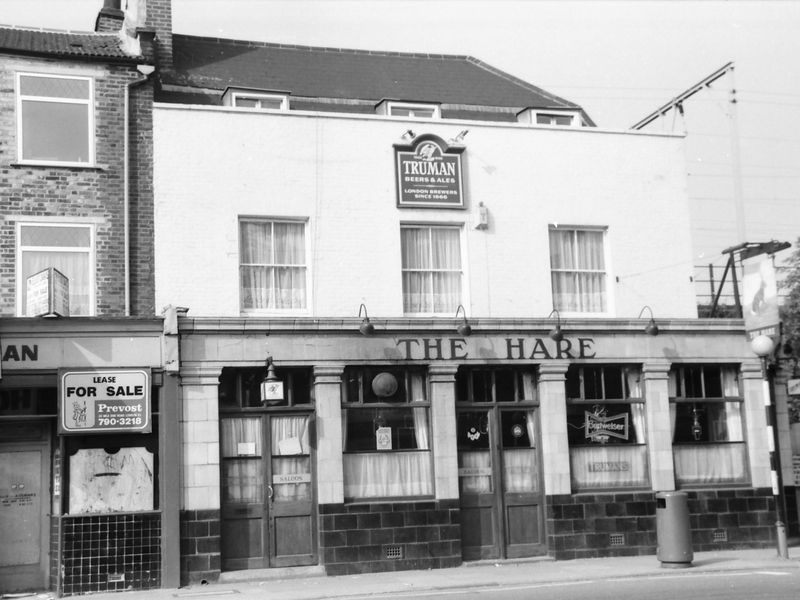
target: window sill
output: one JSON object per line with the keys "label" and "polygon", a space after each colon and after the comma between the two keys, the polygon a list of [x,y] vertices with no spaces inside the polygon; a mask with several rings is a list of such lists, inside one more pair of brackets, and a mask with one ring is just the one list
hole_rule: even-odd
{"label": "window sill", "polygon": [[61,163],[32,161],[26,161],[24,162],[13,162],[8,165],[14,168],[35,168],[48,169],[59,168],[92,171],[109,171],[109,165],[99,164],[65,163]]}

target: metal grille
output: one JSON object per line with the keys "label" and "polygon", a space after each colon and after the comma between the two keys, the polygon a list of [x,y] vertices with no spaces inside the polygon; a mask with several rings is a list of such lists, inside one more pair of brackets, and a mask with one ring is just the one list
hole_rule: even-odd
{"label": "metal grille", "polygon": [[399,545],[390,545],[388,546],[384,546],[384,552],[385,558],[390,559],[403,559],[403,546]]}
{"label": "metal grille", "polygon": [[713,542],[727,542],[727,530],[714,530],[713,535]]}
{"label": "metal grille", "polygon": [[609,546],[625,546],[625,538],[624,534],[610,534],[609,539]]}

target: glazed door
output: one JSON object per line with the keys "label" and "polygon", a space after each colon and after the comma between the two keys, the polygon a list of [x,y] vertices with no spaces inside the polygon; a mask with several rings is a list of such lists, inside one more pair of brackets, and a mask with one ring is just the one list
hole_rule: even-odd
{"label": "glazed door", "polygon": [[45,444],[18,444],[0,445],[0,541],[0,592],[37,591],[48,589],[47,573],[49,534],[49,445]]}
{"label": "glazed door", "polygon": [[533,556],[545,552],[543,504],[540,464],[536,439],[536,409],[523,410],[494,407],[483,410],[466,410],[458,413],[458,455],[463,559],[468,560]]}
{"label": "glazed door", "polygon": [[276,414],[272,415],[221,417],[222,478],[222,569],[226,570],[307,565],[316,563],[315,520],[316,511],[313,483],[313,457],[310,444],[311,414]]}

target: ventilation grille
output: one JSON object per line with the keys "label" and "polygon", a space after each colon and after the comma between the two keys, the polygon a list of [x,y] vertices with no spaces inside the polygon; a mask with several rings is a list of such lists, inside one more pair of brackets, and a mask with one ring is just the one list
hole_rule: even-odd
{"label": "ventilation grille", "polygon": [[727,534],[727,530],[718,529],[713,531],[713,539],[712,537],[713,542],[728,542]]}
{"label": "ventilation grille", "polygon": [[617,534],[610,534],[609,539],[609,546],[625,546],[625,538],[624,534],[615,533]]}
{"label": "ventilation grille", "polygon": [[384,555],[386,559],[402,559],[404,554],[402,545],[388,545],[384,547]]}

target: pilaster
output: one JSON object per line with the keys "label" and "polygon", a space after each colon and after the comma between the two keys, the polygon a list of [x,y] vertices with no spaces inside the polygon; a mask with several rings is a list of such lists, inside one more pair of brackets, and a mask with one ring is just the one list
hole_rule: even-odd
{"label": "pilaster", "polygon": [[542,446],[541,450],[543,463],[545,492],[548,495],[571,494],[569,451],[567,428],[565,377],[568,367],[567,361],[552,361],[539,365],[538,394],[541,408]]}
{"label": "pilaster", "polygon": [[341,395],[344,364],[326,364],[314,367],[314,391],[316,411],[317,459],[317,486],[318,500],[320,504],[341,504],[344,500],[342,447],[343,443]]}
{"label": "pilaster", "polygon": [[455,378],[458,367],[456,364],[436,364],[430,366],[428,371],[431,399],[432,447],[434,466],[436,499],[455,499],[459,498],[458,479],[458,465],[456,423],[455,414]]}
{"label": "pilaster", "polygon": [[673,434],[670,414],[669,393],[669,373],[671,365],[668,361],[653,361],[643,364],[643,373],[647,431],[648,456],[650,467],[650,474],[652,489],[658,491],[671,491],[675,489],[674,463],[672,449],[672,442]]}

